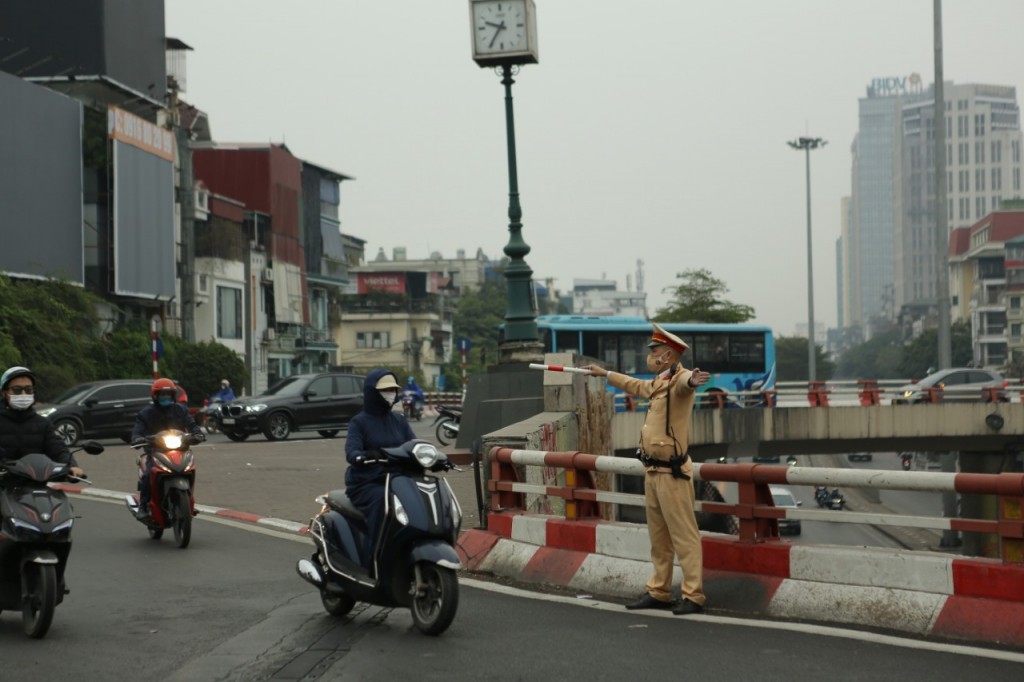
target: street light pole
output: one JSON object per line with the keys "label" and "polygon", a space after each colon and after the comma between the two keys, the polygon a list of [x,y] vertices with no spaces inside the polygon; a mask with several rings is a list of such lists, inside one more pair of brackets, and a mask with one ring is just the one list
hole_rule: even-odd
{"label": "street light pole", "polygon": [[805,151],[806,165],[806,189],[807,227],[807,281],[808,303],[808,382],[816,381],[816,354],[813,291],[812,227],[811,206],[810,151],[824,146],[828,143],[821,138],[800,137],[795,141],[787,142],[792,148]]}

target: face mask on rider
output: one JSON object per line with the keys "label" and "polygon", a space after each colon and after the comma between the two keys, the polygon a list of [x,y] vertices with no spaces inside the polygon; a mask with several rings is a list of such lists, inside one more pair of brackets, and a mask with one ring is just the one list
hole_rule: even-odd
{"label": "face mask on rider", "polygon": [[160,396],[158,400],[158,404],[162,407],[166,407],[170,406],[174,403],[174,399],[171,397]]}
{"label": "face mask on rider", "polygon": [[380,393],[384,400],[390,404],[394,404],[398,398],[398,390],[381,390]]}
{"label": "face mask on rider", "polygon": [[17,410],[25,410],[31,407],[34,403],[34,395],[28,394],[17,394],[8,396],[8,403],[11,408]]}

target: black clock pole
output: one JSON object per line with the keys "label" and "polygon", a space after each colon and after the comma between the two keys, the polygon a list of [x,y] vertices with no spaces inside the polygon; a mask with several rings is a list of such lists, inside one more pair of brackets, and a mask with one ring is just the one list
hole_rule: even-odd
{"label": "black clock pole", "polygon": [[524,259],[531,249],[522,238],[522,212],[519,199],[512,90],[513,80],[513,64],[501,65],[505,95],[505,106],[509,184],[509,206],[508,211],[510,240],[503,250],[510,260],[505,271],[508,290],[504,342],[537,342],[538,336],[536,321],[536,303],[532,271]]}

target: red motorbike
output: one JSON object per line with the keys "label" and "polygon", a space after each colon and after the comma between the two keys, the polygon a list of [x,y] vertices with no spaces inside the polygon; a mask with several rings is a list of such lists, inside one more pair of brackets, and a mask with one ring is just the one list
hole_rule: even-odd
{"label": "red motorbike", "polygon": [[[192,518],[195,514],[194,493],[196,471],[193,453],[189,447],[194,441],[190,434],[174,429],[170,429],[145,438],[145,442],[134,444],[132,448],[146,448],[152,460],[148,481],[150,487],[149,518],[138,520],[146,525],[151,538],[157,540],[161,538],[165,529],[172,528],[177,546],[183,549],[188,546],[191,536]],[[135,519],[139,506],[138,493],[125,497],[126,504]],[[144,454],[138,461],[140,479],[144,474]]]}

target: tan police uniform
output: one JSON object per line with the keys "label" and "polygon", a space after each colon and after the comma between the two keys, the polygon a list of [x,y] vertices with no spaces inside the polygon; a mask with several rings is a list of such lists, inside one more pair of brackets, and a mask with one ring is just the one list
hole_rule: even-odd
{"label": "tan police uniform", "polygon": [[[655,600],[671,602],[674,557],[678,557],[683,576],[681,596],[703,607],[706,600],[702,585],[702,552],[701,539],[694,511],[695,493],[691,460],[688,455],[680,467],[685,478],[674,477],[668,462],[675,455],[687,455],[690,421],[695,399],[695,389],[689,385],[692,372],[677,364],[647,382],[613,371],[606,376],[609,384],[635,396],[650,400],[640,438],[640,451],[646,458],[656,460],[664,464],[646,467],[645,484],[645,499],[653,569],[653,574],[646,584],[647,591]],[[659,342],[657,333],[652,342]]]}

